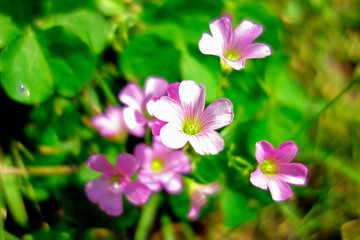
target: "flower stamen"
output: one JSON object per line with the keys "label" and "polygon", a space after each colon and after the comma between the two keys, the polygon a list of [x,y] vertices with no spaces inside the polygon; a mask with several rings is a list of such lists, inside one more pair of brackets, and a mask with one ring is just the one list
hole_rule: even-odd
{"label": "flower stamen", "polygon": [[263,173],[263,174],[267,175],[271,175],[276,174],[277,170],[276,163],[268,159],[265,160],[261,163],[260,168]]}
{"label": "flower stamen", "polygon": [[164,167],[164,163],[162,159],[156,158],[151,162],[151,167],[154,172],[158,172],[162,171]]}
{"label": "flower stamen", "polygon": [[225,50],[224,57],[227,59],[233,61],[237,61],[241,59],[241,57],[239,53],[240,52],[238,52],[234,50],[227,50],[226,52]]}
{"label": "flower stamen", "polygon": [[184,133],[186,133],[188,135],[195,135],[201,132],[202,128],[200,123],[193,119],[189,119],[185,121],[182,127]]}

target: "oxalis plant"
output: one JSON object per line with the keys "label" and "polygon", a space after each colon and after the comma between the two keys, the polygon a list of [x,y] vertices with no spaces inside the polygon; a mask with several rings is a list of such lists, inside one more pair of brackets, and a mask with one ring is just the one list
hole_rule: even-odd
{"label": "oxalis plant", "polygon": [[[2,114],[0,118],[0,240],[75,239],[95,240],[110,239],[249,239],[268,239],[329,239],[333,236],[349,239],[356,235],[356,204],[358,198],[339,194],[348,185],[333,186],[328,183],[332,178],[344,182],[332,174],[337,171],[356,183],[360,182],[357,169],[347,164],[345,158],[336,157],[320,146],[323,139],[316,129],[322,120],[327,131],[324,113],[357,83],[360,77],[350,81],[335,94],[319,100],[305,93],[288,72],[287,65],[306,71],[303,60],[308,48],[300,47],[298,61],[291,61],[282,30],[280,20],[293,27],[302,25],[288,15],[278,16],[262,5],[227,1],[118,1],[114,0],[48,1],[6,0],[0,3],[0,66],[1,76],[0,107]],[[352,157],[357,157],[357,148],[346,145],[349,140],[357,142],[358,130],[354,119],[350,136],[342,137],[345,146],[337,152],[352,150]],[[297,0],[284,7],[300,19],[301,11],[296,12]],[[330,207],[348,200],[340,214],[332,212]],[[336,225],[343,226],[332,235],[319,234]],[[315,44],[325,40],[309,38],[305,41]],[[330,8],[326,8],[326,19],[339,19],[330,15]],[[351,43],[348,52],[357,47],[355,37]],[[329,64],[331,57],[327,55],[320,61]],[[328,139],[330,147],[336,145],[336,139]],[[350,122],[349,109],[342,117]],[[339,119],[338,131],[346,133]],[[355,70],[355,62],[343,68]],[[240,23],[233,28],[233,18]],[[326,4],[311,0],[309,4]],[[357,97],[353,94],[346,103]],[[357,35],[349,30],[348,36]],[[335,221],[329,216],[339,216]],[[323,225],[329,219],[329,227]]]}
{"label": "oxalis plant", "polygon": [[[201,170],[197,163],[202,161],[201,155],[218,155],[227,144],[223,137],[216,131],[232,124],[234,117],[232,99],[220,98],[206,106],[205,87],[192,80],[186,80],[169,84],[165,78],[150,76],[145,80],[144,89],[135,83],[129,83],[119,92],[118,99],[124,106],[110,106],[102,113],[96,115],[91,118],[92,124],[104,138],[121,138],[128,133],[135,136],[150,139],[147,143],[138,143],[132,153],[122,153],[116,156],[115,167],[110,163],[104,154],[93,154],[87,160],[88,167],[103,174],[85,185],[85,192],[90,201],[99,205],[100,209],[111,216],[119,216],[126,210],[123,206],[123,194],[131,204],[138,206],[146,205],[150,200],[158,203],[149,203],[149,208],[159,207],[160,193],[175,195],[183,193],[189,198],[189,203],[187,217],[193,221],[198,219],[202,208],[207,204],[209,196],[216,196],[221,189],[222,183],[217,181],[211,182],[203,181],[197,172]],[[209,23],[211,34],[204,33],[199,42],[199,49],[203,54],[220,56],[222,76],[219,89],[228,84],[225,79],[234,70],[244,69],[246,60],[254,58],[263,58],[271,55],[271,48],[265,43],[252,43],[263,31],[263,27],[249,20],[243,20],[233,31],[231,15],[225,15]],[[263,190],[269,190],[274,201],[286,201],[293,193],[289,185],[305,186],[307,182],[308,168],[300,163],[292,163],[298,152],[298,146],[292,141],[285,141],[276,148],[263,139],[255,144],[255,157],[259,166],[246,180],[251,182],[254,186]],[[137,231],[136,236],[141,236]]]}

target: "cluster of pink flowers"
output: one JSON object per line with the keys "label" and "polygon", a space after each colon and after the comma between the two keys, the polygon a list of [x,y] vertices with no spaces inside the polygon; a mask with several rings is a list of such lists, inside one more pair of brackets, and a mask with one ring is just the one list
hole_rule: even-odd
{"label": "cluster of pink flowers", "polygon": [[[111,216],[117,216],[123,213],[123,202],[122,195],[124,194],[129,202],[137,206],[145,204],[150,197],[152,192],[158,192],[163,189],[171,194],[178,194],[183,191],[185,184],[191,201],[188,218],[194,220],[198,218],[201,207],[207,203],[207,197],[217,193],[220,187],[217,183],[203,185],[195,182],[184,184],[182,176],[190,174],[192,169],[191,160],[182,149],[188,142],[199,155],[217,154],[224,149],[224,140],[216,130],[224,127],[232,123],[234,116],[232,103],[229,99],[221,98],[215,101],[205,108],[205,91],[204,86],[191,80],[186,80],[169,85],[165,79],[153,76],[146,79],[143,91],[138,84],[132,83],[127,84],[118,96],[119,100],[124,106],[114,106],[107,108],[103,114],[95,115],[90,121],[102,136],[109,138],[121,137],[129,133],[137,137],[144,137],[148,126],[154,136],[150,147],[142,142],[136,146],[133,154],[124,153],[118,155],[115,167],[111,165],[103,154],[96,154],[89,157],[87,164],[92,170],[102,172],[101,176],[87,183],[85,187],[86,194],[91,201],[99,205],[102,210]],[[252,58],[261,58],[271,55],[271,48],[263,43],[251,43],[263,32],[263,27],[248,20],[244,20],[233,30],[231,17],[226,15],[210,23],[211,35],[205,32],[199,42],[199,48],[202,53],[219,56],[223,65],[239,70],[245,67],[245,60]],[[253,185],[264,190],[269,189],[274,200],[281,201],[288,199],[292,192],[288,184],[305,185],[308,171],[306,167],[299,163],[290,163],[297,154],[298,149],[294,142],[284,142],[275,151],[271,144],[265,141],[256,142],[255,156],[260,166],[251,175],[250,180]],[[137,175],[137,180],[133,180],[133,175]]]}

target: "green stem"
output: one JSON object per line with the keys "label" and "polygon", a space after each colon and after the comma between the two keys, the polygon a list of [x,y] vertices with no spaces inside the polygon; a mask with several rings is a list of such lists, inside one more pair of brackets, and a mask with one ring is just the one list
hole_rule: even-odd
{"label": "green stem", "polygon": [[153,194],[151,198],[145,206],[141,214],[136,230],[134,240],[142,240],[147,239],[148,235],[150,229],[153,224],[157,211],[158,208],[162,200],[161,195],[159,194]]}
{"label": "green stem", "polygon": [[2,173],[0,170],[0,240],[5,240],[5,236],[4,223],[5,216],[3,214],[3,209],[7,209],[5,207],[4,197],[3,199],[4,193],[3,188],[2,175],[1,177]]}
{"label": "green stem", "polygon": [[172,223],[171,219],[167,214],[163,214],[161,217],[161,222],[162,230],[164,237],[163,239],[166,240],[173,240],[177,239],[175,237],[174,231],[172,227]]}
{"label": "green stem", "polygon": [[102,90],[108,100],[114,105],[118,105],[118,101],[116,97],[111,90],[107,82],[101,74],[97,73],[96,74],[96,78],[98,82],[99,83]]}
{"label": "green stem", "polygon": [[8,240],[20,240],[20,239],[6,231],[5,232],[5,239]]}
{"label": "green stem", "polygon": [[2,175],[16,175],[25,176],[29,175],[42,176],[63,175],[66,175],[74,173],[77,170],[73,167],[67,166],[53,166],[55,167],[49,166],[45,166],[29,167],[25,168],[15,167],[8,167],[0,166],[0,171]]}
{"label": "green stem", "polygon": [[195,240],[195,235],[192,228],[191,227],[188,222],[182,222],[181,224],[182,228],[185,238],[185,239],[190,240]]}
{"label": "green stem", "polygon": [[335,97],[322,108],[318,113],[308,120],[303,123],[293,134],[294,137],[298,135],[301,131],[314,121],[315,121],[331,106],[335,103],[360,80],[360,76],[356,78],[351,82]]}

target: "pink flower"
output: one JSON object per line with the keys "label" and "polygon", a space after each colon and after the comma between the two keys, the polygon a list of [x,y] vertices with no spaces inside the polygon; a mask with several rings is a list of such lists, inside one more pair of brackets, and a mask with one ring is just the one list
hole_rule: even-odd
{"label": "pink flower", "polygon": [[210,196],[216,194],[219,190],[220,187],[219,184],[215,183],[204,185],[196,184],[194,183],[190,185],[191,190],[190,197],[191,203],[190,210],[188,214],[188,218],[192,220],[196,220],[199,216],[200,212],[200,210],[203,206],[207,204],[207,196]]}
{"label": "pink flower", "polygon": [[185,155],[183,151],[173,151],[154,138],[152,148],[142,143],[138,144],[135,148],[134,154],[138,159],[142,167],[138,175],[139,180],[148,186],[152,191],[159,192],[163,186],[167,192],[174,194],[180,193],[183,189],[183,182],[180,174],[187,174],[191,172],[191,163],[189,158]]}
{"label": "pink flower", "polygon": [[145,82],[144,90],[143,92],[138,84],[132,83],[128,83],[120,93],[118,97],[120,102],[126,105],[124,108],[124,117],[125,123],[129,130],[131,134],[138,137],[142,137],[145,135],[147,123],[154,133],[154,134],[158,133],[159,129],[158,128],[162,123],[156,120],[152,119],[147,113],[145,107],[146,103],[153,97],[160,97],[164,95],[166,91],[168,84],[166,80],[162,78],[158,77],[148,77]]}
{"label": "pink flower", "polygon": [[103,211],[110,215],[115,216],[122,214],[123,208],[122,193],[124,193],[128,200],[135,205],[142,205],[146,203],[151,195],[151,191],[143,183],[132,180],[130,178],[137,170],[139,168],[139,164],[136,158],[130,154],[125,153],[117,155],[116,165],[115,167],[108,161],[105,155],[101,154],[91,155],[87,161],[88,166],[93,170],[103,173],[101,176],[87,183],[85,189],[86,194],[91,202],[98,204]]}
{"label": "pink flower", "polygon": [[273,146],[266,141],[261,141],[256,143],[256,147],[255,156],[260,166],[251,174],[250,180],[253,185],[264,190],[270,189],[273,200],[278,201],[282,201],[287,200],[292,193],[292,191],[288,184],[292,184],[301,186],[306,185],[308,169],[303,164],[297,163],[290,163],[295,157],[298,151],[298,148],[295,143],[291,141],[285,142],[278,146],[278,148],[274,150]]}
{"label": "pink flower", "polygon": [[103,114],[98,114],[92,117],[91,120],[92,125],[99,131],[100,135],[101,135],[105,137],[111,138],[124,135],[128,132],[127,131],[123,118],[123,110],[118,106],[112,106],[107,108]]}
{"label": "pink flower", "polygon": [[232,25],[232,18],[228,15],[224,15],[224,16],[213,21],[209,25],[212,35],[205,32],[199,42],[199,49],[203,54],[219,56],[223,61],[234,69],[239,70],[245,67],[245,60],[252,58],[263,58],[272,54],[269,46],[263,43],[252,43],[263,31],[263,27],[248,20],[242,21],[233,32]]}
{"label": "pink flower", "polygon": [[216,154],[222,150],[224,146],[224,140],[215,130],[223,127],[231,123],[233,119],[233,106],[230,100],[223,98],[219,99],[212,103],[204,110],[205,104],[205,92],[204,87],[190,80],[172,84],[168,88],[168,96],[164,96],[157,100],[149,101],[147,109],[153,116],[167,123],[160,129],[160,136],[163,144],[170,148],[177,149],[182,148],[188,141],[197,153],[202,155],[207,154]]}

